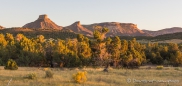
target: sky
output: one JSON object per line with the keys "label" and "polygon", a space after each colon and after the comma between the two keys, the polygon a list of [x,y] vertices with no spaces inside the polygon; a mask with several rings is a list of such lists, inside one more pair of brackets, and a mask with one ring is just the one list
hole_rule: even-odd
{"label": "sky", "polygon": [[105,22],[113,22],[128,23],[132,23],[137,24],[138,28],[142,30],[144,29],[149,30],[153,30],[153,31],[162,29],[166,28],[177,27],[182,27],[182,4],[182,0],[0,0],[0,25],[6,27],[20,27],[26,24],[27,23],[35,21],[38,17],[38,16],[43,14],[47,14],[49,18],[53,21],[58,25],[62,26],[66,26],[70,25],[76,21],[80,21],[82,25],[83,24],[89,24]]}

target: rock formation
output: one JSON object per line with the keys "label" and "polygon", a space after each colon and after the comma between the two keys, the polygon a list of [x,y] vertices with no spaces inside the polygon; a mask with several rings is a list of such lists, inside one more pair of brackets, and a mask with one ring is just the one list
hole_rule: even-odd
{"label": "rock formation", "polygon": [[49,19],[47,15],[45,13],[44,15],[40,15],[38,19],[33,22],[29,23],[24,25],[23,28],[27,28],[36,29],[54,29],[61,30],[62,28],[63,27],[59,26]]}
{"label": "rock formation", "polygon": [[[68,31],[70,30],[76,33],[85,34],[83,35],[92,36],[93,34],[93,32],[95,28],[93,27],[98,26],[105,27],[109,29],[109,32],[105,35],[108,36],[148,36],[150,35],[142,31],[137,28],[137,25],[130,23],[126,23],[110,22],[98,23],[87,25],[82,25],[81,26],[80,21],[78,21],[68,26],[64,27],[63,31],[64,30]],[[40,29],[56,29],[61,30],[62,28],[62,27],[57,25],[49,19],[47,15],[40,15],[38,19],[35,21],[27,24],[23,26],[23,28],[27,28]]]}
{"label": "rock formation", "polygon": [[84,27],[80,24],[80,21],[78,21],[74,23],[69,26],[65,27],[65,29],[69,29],[76,33],[80,33],[88,36],[92,36],[93,32]]}

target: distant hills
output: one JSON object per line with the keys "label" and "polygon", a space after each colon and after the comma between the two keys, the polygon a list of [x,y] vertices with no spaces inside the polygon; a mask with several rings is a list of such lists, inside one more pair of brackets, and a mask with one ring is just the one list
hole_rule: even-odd
{"label": "distant hills", "polygon": [[65,32],[73,35],[74,34],[79,34],[77,33],[83,34],[90,37],[92,36],[95,29],[97,29],[96,26],[105,27],[109,29],[109,32],[105,35],[108,37],[118,36],[122,37],[143,37],[141,38],[148,37],[156,37],[160,35],[168,34],[179,33],[177,32],[182,32],[182,28],[178,27],[176,27],[168,28],[156,31],[144,30],[140,30],[137,26],[136,24],[131,23],[127,23],[111,22],[107,22],[97,23],[85,25],[81,24],[81,22],[79,21],[77,21],[72,24],[68,26],[63,27],[58,25],[55,23],[50,19],[48,17],[45,13],[44,15],[39,15],[38,19],[35,20],[35,21],[28,23],[21,27],[20,27],[16,30],[15,30],[16,28],[10,30],[2,29],[5,27],[0,26],[1,32],[9,32],[7,31],[14,32],[12,31],[19,32],[34,32],[34,33],[38,31],[41,32],[43,32],[48,31],[45,33],[50,32],[55,32],[53,33],[61,32]]}
{"label": "distant hills", "polygon": [[98,26],[105,27],[109,29],[109,33],[106,34],[106,36],[151,36],[148,34],[143,32],[142,30],[138,29],[136,24],[128,23],[111,22],[97,23],[92,24],[88,25],[83,25],[78,21],[68,26],[64,27],[59,26],[49,19],[47,15],[40,15],[38,19],[33,22],[28,23],[23,26],[23,28],[40,29],[48,29],[52,30],[50,29],[63,30],[61,29],[65,30],[69,30],[68,29],[76,33],[80,33],[88,36],[92,36],[93,32],[95,28],[93,27]]}
{"label": "distant hills", "polygon": [[169,34],[180,32],[182,32],[182,28],[178,27],[171,27],[173,28],[168,28],[156,31],[145,30],[141,30],[144,32],[151,35],[152,36],[156,36],[160,35]]}

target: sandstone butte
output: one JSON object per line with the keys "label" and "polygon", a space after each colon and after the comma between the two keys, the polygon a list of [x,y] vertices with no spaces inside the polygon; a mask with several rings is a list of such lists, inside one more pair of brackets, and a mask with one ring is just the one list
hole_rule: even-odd
{"label": "sandstone butte", "polygon": [[63,27],[59,26],[49,19],[47,15],[45,14],[43,15],[39,15],[39,18],[33,22],[28,23],[23,26],[23,28],[27,28],[36,29],[52,29],[61,30],[62,28]]}

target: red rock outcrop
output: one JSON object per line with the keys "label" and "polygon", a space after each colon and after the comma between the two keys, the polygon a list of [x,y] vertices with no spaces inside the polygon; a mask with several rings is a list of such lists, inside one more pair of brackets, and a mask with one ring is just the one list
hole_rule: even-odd
{"label": "red rock outcrop", "polygon": [[40,15],[38,19],[33,22],[29,23],[24,25],[23,28],[27,28],[38,29],[54,29],[61,30],[62,28],[63,27],[59,26],[49,19],[47,15],[45,13],[44,15]]}

